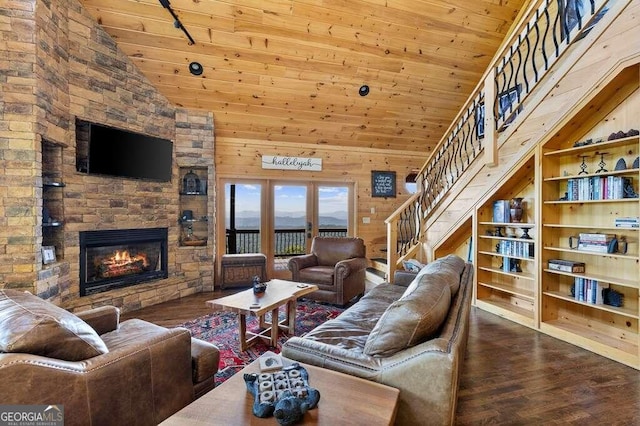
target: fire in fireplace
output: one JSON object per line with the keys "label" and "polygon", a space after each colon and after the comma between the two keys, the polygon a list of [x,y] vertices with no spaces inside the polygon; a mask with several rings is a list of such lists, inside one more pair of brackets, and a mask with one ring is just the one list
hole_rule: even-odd
{"label": "fire in fireplace", "polygon": [[152,280],[167,278],[168,274],[167,263],[167,228],[146,228],[144,229],[133,229],[80,232],[80,295],[84,296],[141,283]]}

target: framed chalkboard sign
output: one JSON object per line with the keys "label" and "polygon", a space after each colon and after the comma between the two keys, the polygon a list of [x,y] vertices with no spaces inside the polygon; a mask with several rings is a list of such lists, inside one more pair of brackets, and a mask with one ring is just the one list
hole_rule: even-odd
{"label": "framed chalkboard sign", "polygon": [[372,188],[371,192],[373,197],[396,197],[396,173],[393,171],[372,171],[372,178],[371,176],[372,184]]}

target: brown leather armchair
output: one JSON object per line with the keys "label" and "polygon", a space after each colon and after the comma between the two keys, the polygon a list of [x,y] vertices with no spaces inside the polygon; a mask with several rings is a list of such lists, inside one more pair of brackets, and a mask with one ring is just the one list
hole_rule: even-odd
{"label": "brown leather armchair", "polygon": [[75,314],[70,313],[31,294],[9,290],[0,290],[0,401],[5,404],[63,405],[65,425],[107,425],[111,424],[156,425],[193,401],[195,397],[213,388],[219,361],[219,351],[213,344],[191,338],[189,331],[183,328],[169,329],[137,319],[119,322],[119,310],[111,305]]}
{"label": "brown leather armchair", "polygon": [[366,248],[362,239],[358,238],[315,237],[312,242],[311,253],[291,258],[288,263],[288,267],[292,274],[292,280],[298,282],[311,283],[318,286],[319,290],[310,294],[306,297],[320,301],[327,302],[339,305],[344,305],[354,298],[363,294],[365,289],[365,272],[368,263],[366,257]]}

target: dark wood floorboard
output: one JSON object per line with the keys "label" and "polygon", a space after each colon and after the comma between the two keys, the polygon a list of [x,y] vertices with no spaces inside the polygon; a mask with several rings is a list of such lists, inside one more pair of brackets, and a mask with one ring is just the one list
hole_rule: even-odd
{"label": "dark wood floorboard", "polygon": [[[458,395],[457,425],[640,425],[640,372],[629,367],[478,309],[472,307],[469,338]],[[209,310],[204,302],[230,293],[234,290],[200,294],[146,308],[123,315],[123,319],[136,317],[167,327],[171,327],[207,314]]]}

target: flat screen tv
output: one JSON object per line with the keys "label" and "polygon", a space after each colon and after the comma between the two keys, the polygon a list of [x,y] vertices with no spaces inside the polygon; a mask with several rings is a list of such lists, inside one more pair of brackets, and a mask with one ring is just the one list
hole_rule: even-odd
{"label": "flat screen tv", "polygon": [[87,168],[87,173],[130,178],[146,179],[165,182],[171,181],[172,171],[172,160],[173,144],[170,140],[149,136],[92,123],[89,129],[89,140]]}

